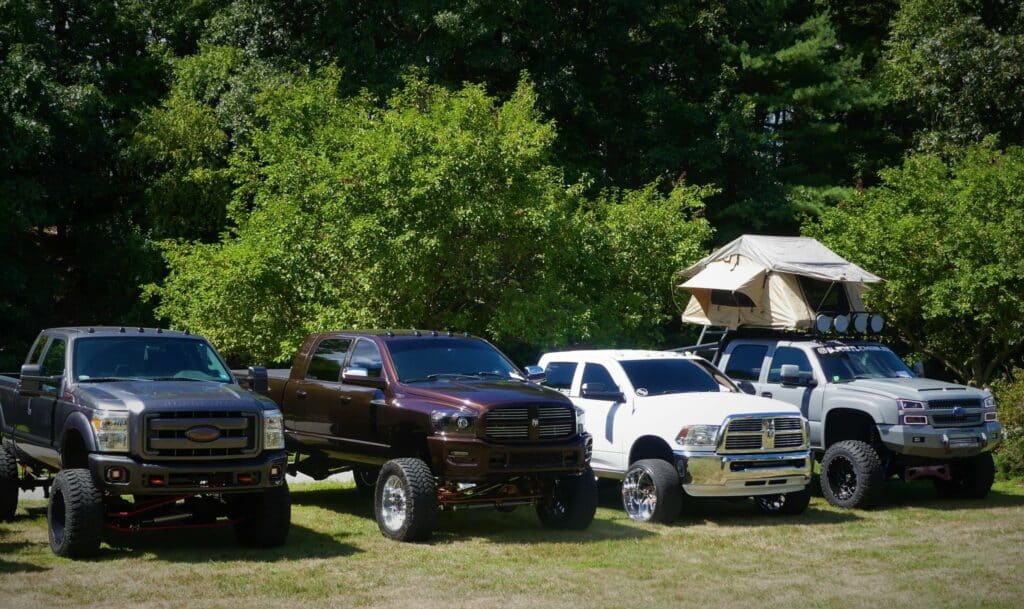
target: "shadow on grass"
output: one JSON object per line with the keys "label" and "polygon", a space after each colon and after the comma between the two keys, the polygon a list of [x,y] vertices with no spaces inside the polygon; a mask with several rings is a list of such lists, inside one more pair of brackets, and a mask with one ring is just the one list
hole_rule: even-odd
{"label": "shadow on grass", "polygon": [[[520,506],[513,511],[504,513],[490,508],[460,510],[452,512],[437,512],[434,533],[429,543],[433,545],[453,543],[468,539],[482,539],[503,543],[584,543],[620,539],[639,539],[653,534],[642,529],[597,517],[585,531],[558,530],[547,528],[540,522],[531,506]],[[361,495],[355,488],[336,487],[296,491],[293,487],[292,499],[293,505],[312,506],[374,520],[373,498]]]}
{"label": "shadow on grass", "polygon": [[6,528],[0,528],[0,574],[7,573],[39,572],[48,570],[48,568],[35,564],[10,560],[9,555],[23,549],[29,548],[36,545],[28,541],[7,541],[6,538],[12,533]]}
{"label": "shadow on grass", "polygon": [[357,547],[341,540],[348,535],[329,535],[292,523],[285,546],[264,549],[247,547],[239,543],[232,527],[210,529],[146,532],[136,534],[108,533],[104,539],[110,547],[102,547],[98,560],[118,560],[151,553],[157,560],[169,562],[226,562],[230,561],[269,562],[310,558],[329,558],[347,556],[361,551]]}
{"label": "shadow on grass", "polygon": [[908,507],[944,511],[989,509],[1007,507],[1024,507],[1024,495],[1005,492],[994,487],[984,499],[949,499],[939,497],[932,482],[924,480],[906,483],[893,479],[885,482],[881,491],[877,509],[896,509]]}

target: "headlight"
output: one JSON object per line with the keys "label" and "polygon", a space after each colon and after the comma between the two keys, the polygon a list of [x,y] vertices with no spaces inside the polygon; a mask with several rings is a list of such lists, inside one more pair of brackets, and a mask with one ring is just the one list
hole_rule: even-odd
{"label": "headlight", "polygon": [[577,434],[583,434],[585,430],[586,413],[581,407],[575,407],[575,415],[577,431]]}
{"label": "headlight", "polygon": [[435,432],[446,435],[453,435],[476,436],[476,414],[461,411],[445,410],[439,410],[432,413],[431,419]]}
{"label": "headlight", "polygon": [[921,410],[925,409],[925,403],[921,401],[898,399],[897,401],[900,409],[907,410]]}
{"label": "headlight", "polygon": [[284,449],[285,445],[284,428],[283,416],[280,410],[276,409],[263,411],[263,446],[264,450]]}
{"label": "headlight", "polygon": [[983,405],[987,408],[996,408],[996,401],[994,397],[990,395],[984,399]]}
{"label": "headlight", "polygon": [[714,448],[717,443],[717,436],[720,426],[716,425],[695,425],[693,426],[683,427],[679,432],[676,439],[677,445],[698,448]]}
{"label": "headlight", "polygon": [[93,415],[92,422],[96,435],[98,450],[102,452],[128,452],[128,429],[129,413],[125,411],[110,411],[98,410]]}

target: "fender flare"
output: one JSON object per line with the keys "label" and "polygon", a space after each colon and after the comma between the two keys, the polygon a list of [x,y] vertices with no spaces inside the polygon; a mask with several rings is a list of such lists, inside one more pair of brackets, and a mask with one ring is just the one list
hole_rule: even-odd
{"label": "fender flare", "polygon": [[89,421],[83,413],[76,411],[69,414],[66,418],[62,427],[58,442],[55,448],[60,451],[69,432],[74,431],[78,432],[83,441],[87,452],[96,452],[98,449],[93,428]]}

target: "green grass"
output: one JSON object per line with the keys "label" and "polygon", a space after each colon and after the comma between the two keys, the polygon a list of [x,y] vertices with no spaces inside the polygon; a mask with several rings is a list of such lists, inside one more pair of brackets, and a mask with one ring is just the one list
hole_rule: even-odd
{"label": "green grass", "polygon": [[46,541],[44,502],[23,502],[16,521],[0,524],[0,608],[165,607],[169,608],[436,607],[741,607],[1021,607],[1024,583],[1017,570],[1024,566],[1024,488],[1014,483],[998,483],[987,500],[976,502],[937,501],[929,483],[887,484],[887,505],[874,511],[841,511],[815,496],[806,514],[791,519],[759,516],[751,501],[701,504],[673,526],[642,526],[629,521],[618,507],[615,488],[602,489],[602,506],[592,527],[582,534],[544,530],[531,510],[522,507],[513,514],[479,511],[440,514],[432,542],[414,545],[387,541],[378,533],[369,504],[352,489],[337,485],[310,485],[293,488],[293,524],[288,544],[280,549],[253,551],[237,546],[231,530],[153,534],[130,538],[130,543],[105,546],[98,560],[77,562],[53,557]]}

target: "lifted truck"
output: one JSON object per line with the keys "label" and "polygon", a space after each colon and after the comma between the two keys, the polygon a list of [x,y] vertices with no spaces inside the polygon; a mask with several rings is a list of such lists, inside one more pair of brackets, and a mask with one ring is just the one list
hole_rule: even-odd
{"label": "lifted truck", "polygon": [[290,451],[296,453],[294,468],[318,480],[338,471],[352,470],[360,492],[373,493],[376,519],[383,536],[400,541],[422,540],[431,534],[435,511],[490,506],[506,512],[520,505],[534,505],[542,523],[554,528],[584,529],[592,522],[597,502],[596,480],[589,466],[591,438],[583,429],[580,413],[567,397],[539,385],[488,342],[465,334],[414,332],[335,332],[309,335],[289,370],[269,371],[269,396],[282,408]]}
{"label": "lifted truck", "polygon": [[895,475],[906,481],[922,478],[932,478],[940,497],[983,498],[988,494],[995,475],[991,452],[1002,438],[994,398],[989,391],[926,378],[906,366],[888,347],[875,342],[856,340],[832,340],[799,333],[784,338],[765,333],[723,338],[719,366],[747,391],[796,405],[810,421],[810,443],[821,462],[821,490],[831,504],[843,508],[868,507],[877,501],[882,481]]}
{"label": "lifted truck", "polygon": [[[49,499],[47,515],[50,546],[58,556],[86,557],[97,553],[105,529],[122,532],[233,525],[242,544],[264,547],[280,545],[285,541],[290,521],[290,499],[285,479],[286,457],[281,413],[270,400],[246,391],[235,381],[215,349],[202,337],[157,329],[96,328],[51,328],[40,333],[18,374],[0,375],[0,432],[0,521],[15,517],[19,490],[43,487]],[[254,370],[250,383],[258,387],[266,383],[265,371]]]}

